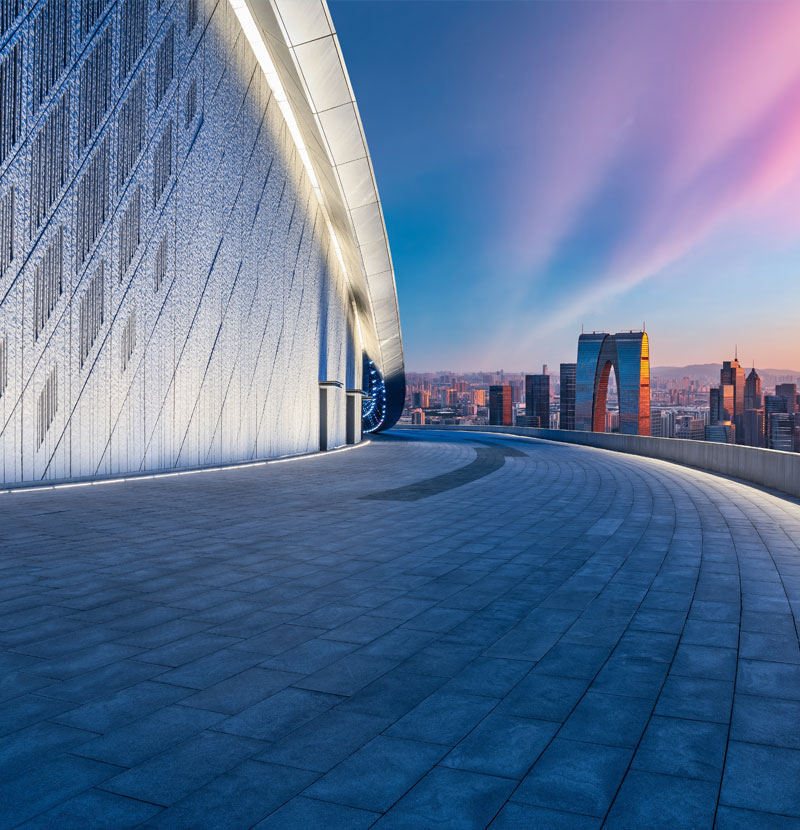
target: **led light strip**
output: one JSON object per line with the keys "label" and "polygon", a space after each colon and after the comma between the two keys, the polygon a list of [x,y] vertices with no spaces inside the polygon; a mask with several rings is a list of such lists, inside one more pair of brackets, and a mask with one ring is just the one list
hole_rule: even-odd
{"label": "led light strip", "polygon": [[339,448],[328,451],[281,457],[262,461],[235,463],[221,466],[200,468],[173,472],[161,472],[107,479],[50,485],[32,485],[0,490],[0,495],[14,493],[31,493],[65,489],[158,479],[221,471],[228,471],[325,457],[334,454],[361,448],[369,444],[370,440],[364,440],[358,444]]}
{"label": "led light strip", "polygon": [[[285,121],[310,180],[323,214],[339,263],[349,283],[349,277],[338,240],[323,198],[322,192],[300,130],[276,68],[256,23],[245,0],[228,0],[238,19],[246,37],[270,87]],[[356,316],[358,333],[363,348],[360,324]]]}

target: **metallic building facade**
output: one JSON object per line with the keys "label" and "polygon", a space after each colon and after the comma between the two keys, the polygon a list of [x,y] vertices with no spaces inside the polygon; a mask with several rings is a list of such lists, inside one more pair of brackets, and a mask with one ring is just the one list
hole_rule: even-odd
{"label": "metallic building facade", "polygon": [[360,439],[362,431],[390,427],[403,407],[404,373],[394,276],[378,195],[357,109],[327,6],[317,0],[3,0],[0,23],[0,479],[5,482],[68,478],[220,463],[316,450],[323,444],[333,446]]}
{"label": "metallic building facade", "polygon": [[608,386],[611,370],[615,373],[619,397],[620,434],[650,435],[650,387],[649,342],[646,332],[626,332],[611,334],[593,332],[579,337],[575,387],[575,430],[603,432],[605,429]]}

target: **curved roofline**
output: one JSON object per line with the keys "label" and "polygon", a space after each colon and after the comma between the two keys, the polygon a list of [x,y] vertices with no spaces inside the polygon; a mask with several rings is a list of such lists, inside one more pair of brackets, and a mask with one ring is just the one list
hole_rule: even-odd
{"label": "curved roofline", "polygon": [[386,426],[392,426],[402,410],[405,387],[404,360],[394,270],[378,191],[361,119],[333,23],[325,0],[229,0],[277,101],[321,205],[336,253],[349,282],[358,332],[363,348],[383,375],[388,392]]}

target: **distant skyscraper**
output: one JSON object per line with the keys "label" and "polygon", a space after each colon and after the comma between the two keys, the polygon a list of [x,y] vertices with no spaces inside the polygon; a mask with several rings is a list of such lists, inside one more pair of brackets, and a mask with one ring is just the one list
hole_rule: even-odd
{"label": "distant skyscraper", "polygon": [[651,410],[651,437],[670,438],[674,438],[674,412],[667,410],[657,410]]}
{"label": "distant skyscraper", "polygon": [[540,426],[547,428],[549,424],[550,398],[550,376],[546,373],[535,375],[525,375],[525,382],[526,416],[538,417]]}
{"label": "distant skyscraper", "polygon": [[651,409],[651,437],[661,438],[664,437],[663,432],[663,423],[661,410],[655,409]]}
{"label": "distant skyscraper", "polygon": [[706,424],[702,418],[692,418],[684,417],[675,425],[675,439],[686,439],[703,441],[705,438],[705,430]]}
{"label": "distant skyscraper", "polygon": [[491,385],[489,388],[489,425],[512,426],[512,389],[510,385]]}
{"label": "distant skyscraper", "polygon": [[734,434],[731,424],[718,423],[716,424],[705,426],[705,440],[710,442],[723,443],[732,443],[732,438]]}
{"label": "distant skyscraper", "polygon": [[744,395],[745,397],[745,378],[744,371],[737,358],[733,360],[724,362],[720,374],[720,386],[729,385],[733,387],[733,407],[730,411],[730,417],[743,413],[745,408]]}
{"label": "distant skyscraper", "polygon": [[797,398],[797,385],[794,383],[781,383],[776,385],[776,396],[787,398],[787,412],[792,414],[798,411]]}
{"label": "distant skyscraper", "polygon": [[474,402],[477,406],[486,406],[486,389],[476,389],[473,396]]}
{"label": "distant skyscraper", "polygon": [[740,434],[737,435],[743,445],[755,447],[764,447],[765,443],[764,414],[763,409],[746,409],[741,419]]}
{"label": "distant skyscraper", "polygon": [[773,449],[792,452],[793,448],[794,419],[792,415],[784,412],[774,412],[769,415],[768,440],[768,448]]}
{"label": "distant skyscraper", "polygon": [[745,411],[753,409],[761,409],[763,404],[762,397],[762,382],[754,367],[745,380],[744,407]]}
{"label": "distant skyscraper", "polygon": [[712,425],[719,423],[722,419],[722,399],[720,387],[713,387],[709,389],[709,423]]}
{"label": "distant skyscraper", "polygon": [[729,384],[722,384],[718,387],[714,387],[710,389],[709,402],[709,420],[710,424],[727,423],[733,420],[735,404],[735,391],[733,386]]}
{"label": "distant skyscraper", "polygon": [[561,429],[568,429],[573,430],[575,427],[575,401],[576,363],[562,363],[560,366],[560,416],[559,425]]}
{"label": "distant skyscraper", "polygon": [[764,395],[764,412],[765,430],[766,446],[772,448],[771,439],[772,422],[771,417],[772,414],[788,414],[788,401],[786,397],[774,395]]}

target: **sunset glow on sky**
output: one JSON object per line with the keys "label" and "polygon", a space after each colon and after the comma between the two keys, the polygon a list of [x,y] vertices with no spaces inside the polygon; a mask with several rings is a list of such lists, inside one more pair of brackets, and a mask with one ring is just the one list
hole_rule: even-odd
{"label": "sunset glow on sky", "polygon": [[654,366],[712,362],[732,357],[735,342],[743,363],[800,370],[800,1],[632,2],[352,2],[332,0],[331,7],[369,141],[394,256],[407,365],[410,370],[486,368],[527,369],[573,359],[580,327],[615,331],[648,325]]}

